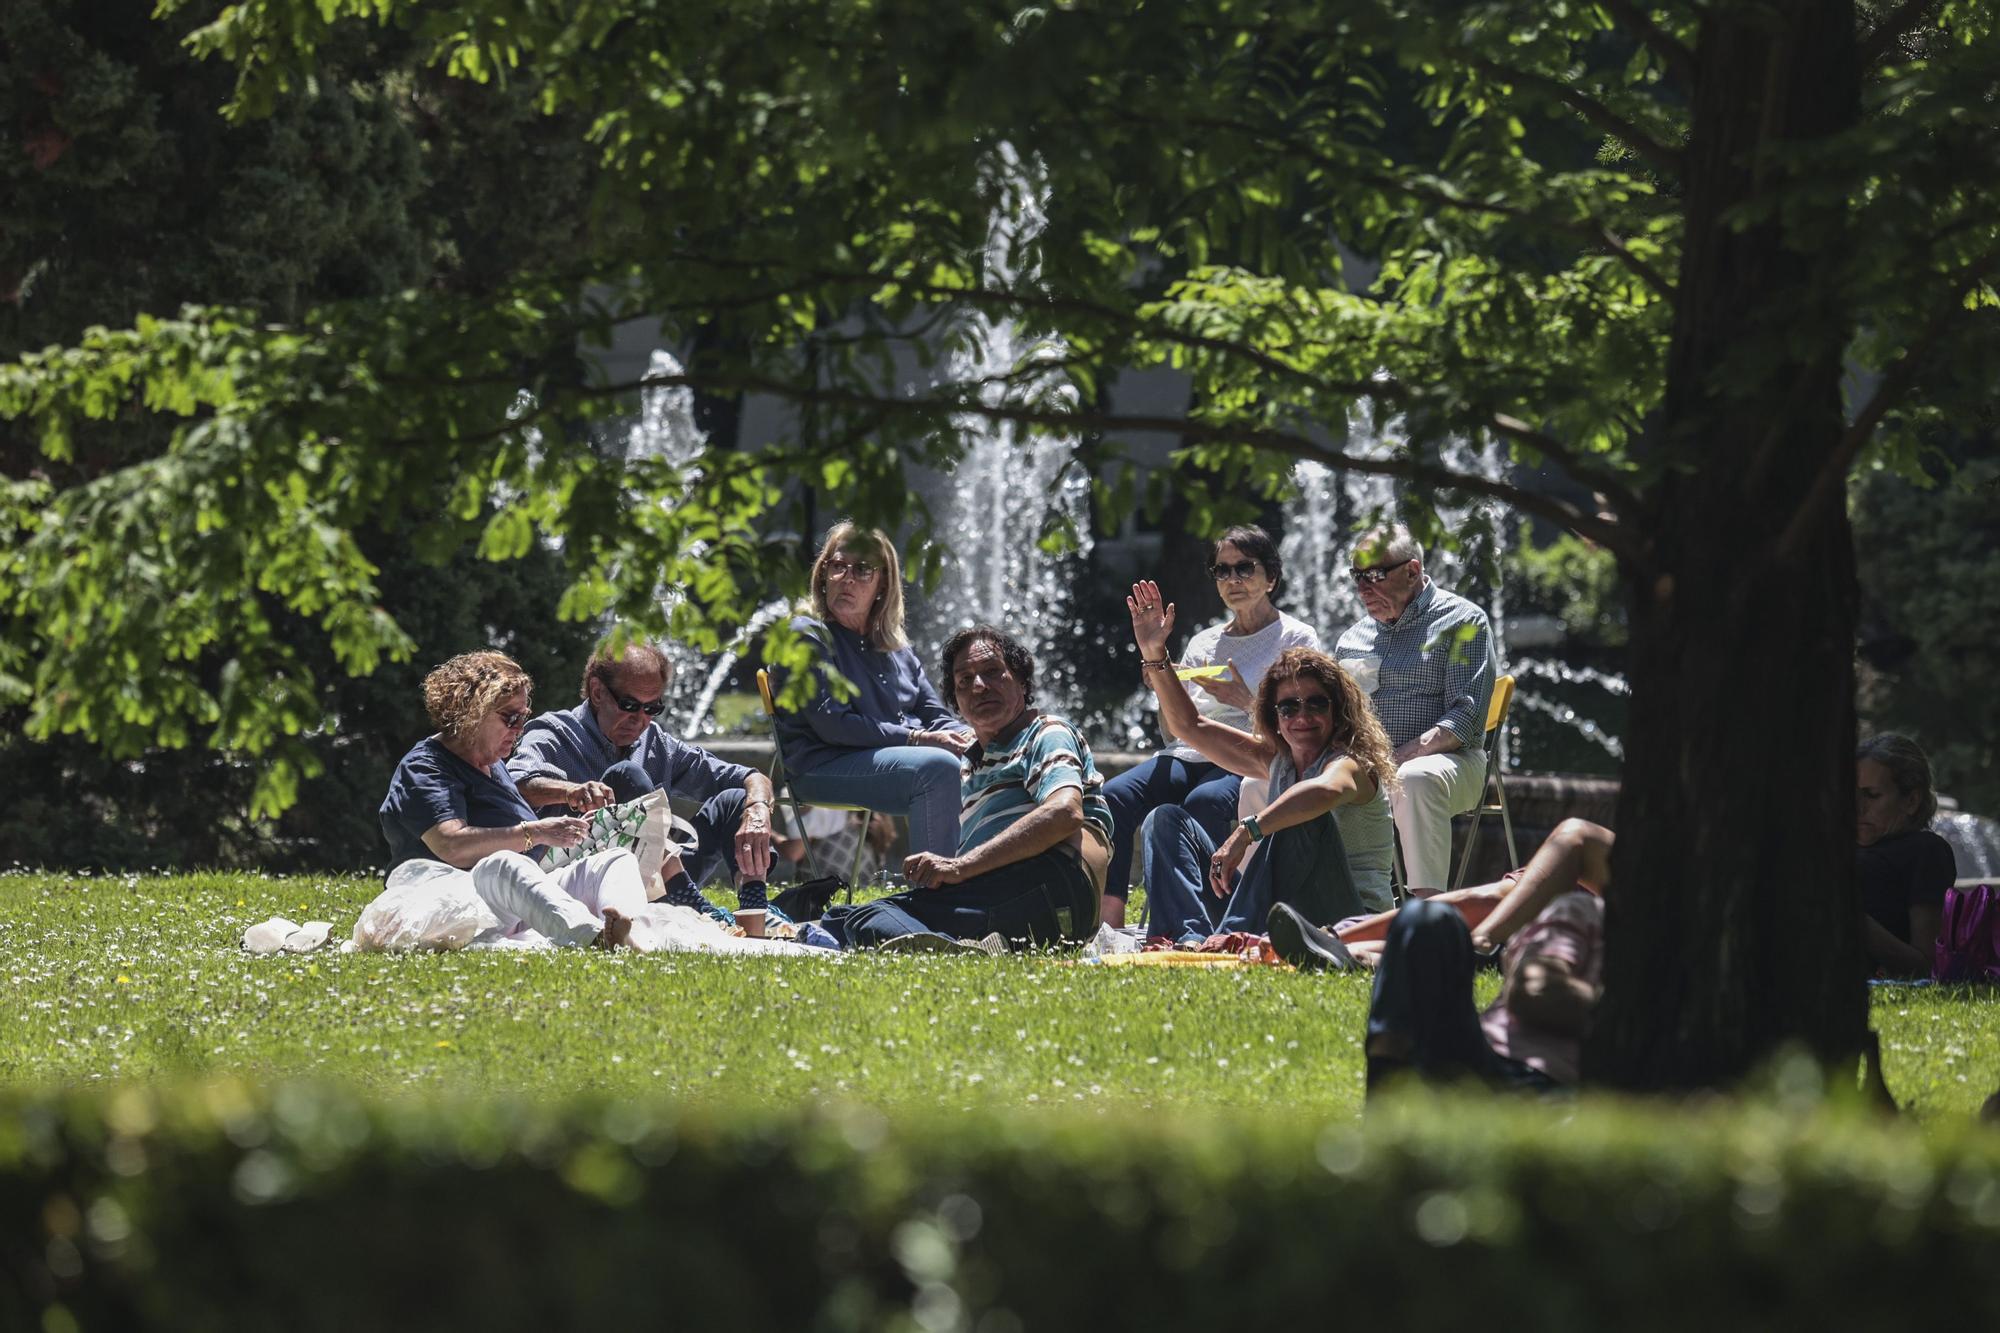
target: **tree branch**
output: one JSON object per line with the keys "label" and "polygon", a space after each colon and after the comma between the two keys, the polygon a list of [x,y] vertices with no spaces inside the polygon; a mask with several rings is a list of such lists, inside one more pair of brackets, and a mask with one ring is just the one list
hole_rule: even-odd
{"label": "tree branch", "polygon": [[1626,145],[1663,173],[1678,178],[1683,172],[1683,157],[1679,151],[1661,143],[1632,122],[1612,111],[1608,106],[1571,85],[1557,79],[1508,66],[1473,52],[1460,50],[1458,54],[1470,64],[1497,79],[1534,87],[1575,110],[1586,120]]}
{"label": "tree branch", "polygon": [[1312,161],[1338,178],[1354,180],[1453,210],[1506,218],[1603,245],[1659,295],[1670,300],[1675,296],[1675,285],[1649,263],[1636,256],[1608,226],[1590,218],[1561,219],[1495,201],[1470,199],[1442,187],[1373,171],[1354,163],[1347,163],[1244,122],[1200,116],[1188,122],[1192,128],[1232,132]]}
{"label": "tree branch", "polygon": [[690,376],[650,375],[628,383],[566,390],[588,396],[629,393],[657,387],[684,387],[747,393],[765,393],[802,403],[947,419],[966,416],[1049,428],[1069,433],[1086,430],[1162,432],[1193,442],[1243,445],[1339,469],[1400,478],[1458,492],[1484,495],[1501,500],[1520,511],[1547,518],[1637,564],[1646,554],[1629,530],[1615,520],[1583,509],[1557,497],[1529,492],[1495,479],[1467,475],[1415,458],[1372,458],[1330,450],[1302,436],[1279,430],[1219,426],[1182,417],[1120,414],[1078,410],[1059,411],[1027,405],[913,397],[892,399],[848,389],[807,387],[758,375]]}
{"label": "tree branch", "polygon": [[1506,413],[1494,412],[1490,420],[1491,428],[1502,435],[1520,442],[1553,460],[1575,479],[1601,493],[1617,512],[1627,516],[1636,515],[1642,507],[1637,494],[1607,467],[1580,456],[1566,444]]}
{"label": "tree branch", "polygon": [[1937,4],[1937,0],[1906,0],[1897,9],[1884,16],[1860,42],[1858,54],[1861,70],[1870,70],[1883,58],[1899,39],[1920,23]]}
{"label": "tree branch", "polygon": [[1647,12],[1631,0],[1599,0],[1603,7],[1623,29],[1635,37],[1666,64],[1674,75],[1686,86],[1693,85],[1695,66],[1693,51],[1670,34]]}
{"label": "tree branch", "polygon": [[1846,475],[1871,438],[1876,427],[1916,384],[1922,367],[1949,327],[1966,313],[1965,300],[2000,260],[2000,251],[1990,251],[1972,265],[1944,302],[1934,311],[1912,343],[1885,376],[1826,459],[1780,538],[1777,549],[1781,559],[1793,553],[1817,511],[1831,500],[1831,493],[1845,482]]}

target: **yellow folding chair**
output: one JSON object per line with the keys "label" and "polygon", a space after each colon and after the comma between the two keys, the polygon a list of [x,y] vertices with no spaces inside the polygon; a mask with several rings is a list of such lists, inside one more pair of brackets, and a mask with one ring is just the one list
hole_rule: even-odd
{"label": "yellow folding chair", "polygon": [[[764,715],[772,723],[773,756],[769,776],[788,802],[794,824],[806,845],[809,863],[820,873],[829,873],[831,868],[823,865],[806,830],[797,799],[783,765],[781,744],[776,729],[777,708],[767,669],[760,668],[755,672],[758,691]],[[867,840],[866,822],[857,838],[854,857],[847,880],[846,900],[851,902]],[[842,804],[821,801],[811,803],[818,808],[862,813],[871,816],[876,812],[864,805]]]}
{"label": "yellow folding chair", "polygon": [[1481,802],[1470,811],[1472,818],[1467,830],[1465,845],[1451,887],[1455,889],[1463,887],[1475,849],[1481,817],[1496,813],[1501,819],[1511,867],[1518,867],[1521,863],[1512,826],[1504,782],[1500,771],[1499,738],[1515,693],[1516,677],[1502,674],[1495,681],[1485,728],[1486,775]]}

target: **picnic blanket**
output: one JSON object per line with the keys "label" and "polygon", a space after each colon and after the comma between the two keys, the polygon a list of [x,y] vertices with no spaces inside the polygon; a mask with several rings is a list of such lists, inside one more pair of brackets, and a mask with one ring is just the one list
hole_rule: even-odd
{"label": "picnic blanket", "polygon": [[[382,893],[364,908],[342,952],[392,952],[554,948],[552,941],[521,924],[503,922],[479,894],[470,872],[430,860],[411,860],[393,870]],[[730,933],[714,920],[691,909],[654,901],[634,916],[629,945],[637,952],[838,958],[836,951],[783,940],[750,938]]]}

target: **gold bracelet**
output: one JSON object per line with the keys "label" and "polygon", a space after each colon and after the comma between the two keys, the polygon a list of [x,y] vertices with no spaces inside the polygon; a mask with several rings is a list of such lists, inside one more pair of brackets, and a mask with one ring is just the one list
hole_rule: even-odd
{"label": "gold bracelet", "polygon": [[526,823],[519,825],[524,841],[524,853],[531,851],[534,845],[532,835]]}

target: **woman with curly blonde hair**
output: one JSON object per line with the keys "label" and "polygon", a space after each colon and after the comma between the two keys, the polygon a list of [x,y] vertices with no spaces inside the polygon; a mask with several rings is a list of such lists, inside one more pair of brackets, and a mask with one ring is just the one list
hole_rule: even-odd
{"label": "woman with curly blonde hair", "polygon": [[548,873],[538,863],[547,848],[572,847],[584,839],[588,824],[573,815],[539,819],[504,766],[530,716],[531,681],[519,665],[501,652],[481,651],[457,655],[429,672],[423,684],[424,705],[437,732],[416,743],[398,765],[379,813],[393,869],[410,860],[432,860],[473,873],[473,886],[509,930],[532,929],[558,944],[611,946],[625,940],[632,916],[647,903],[637,859],[624,849],[597,853]]}
{"label": "woman with curly blonde hair", "polygon": [[1386,794],[1396,775],[1387,736],[1365,695],[1334,659],[1312,648],[1287,648],[1263,675],[1251,714],[1255,733],[1202,716],[1181,684],[1165,651],[1176,609],[1163,603],[1156,583],[1136,583],[1127,603],[1142,664],[1172,731],[1214,762],[1245,777],[1268,777],[1270,794],[1262,810],[1241,820],[1219,846],[1183,808],[1163,805],[1142,825],[1143,876],[1152,906],[1153,933],[1185,944],[1232,930],[1263,933],[1273,908],[1284,904],[1314,924],[1322,925],[1389,904],[1389,867],[1393,826]]}

